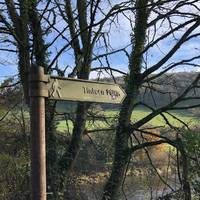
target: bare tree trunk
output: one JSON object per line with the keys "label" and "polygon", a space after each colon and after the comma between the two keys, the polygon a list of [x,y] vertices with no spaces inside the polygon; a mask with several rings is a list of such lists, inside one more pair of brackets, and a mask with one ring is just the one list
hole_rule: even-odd
{"label": "bare tree trunk", "polygon": [[29,17],[30,25],[33,37],[33,54],[35,57],[35,63],[36,65],[44,67],[45,73],[47,73],[47,53],[45,47],[45,43],[43,39],[42,30],[42,29],[39,17],[37,11],[38,13],[36,6],[36,1],[32,1],[32,3],[30,3],[29,12]]}
{"label": "bare tree trunk", "polygon": [[128,140],[129,138],[128,129],[132,112],[136,97],[138,96],[140,84],[141,80],[140,79],[142,60],[142,52],[144,48],[147,25],[148,11],[147,6],[148,0],[137,0],[136,3],[137,10],[135,22],[134,37],[132,40],[133,43],[132,48],[132,52],[130,56],[129,64],[129,68],[130,72],[126,85],[126,90],[127,96],[124,101],[121,109],[119,118],[118,127],[116,132],[115,145],[115,155],[111,175],[108,181],[105,186],[103,195],[102,200],[114,200],[118,199],[117,194],[122,183],[123,178],[125,174],[125,170],[127,166],[129,156],[128,151]]}
{"label": "bare tree trunk", "polygon": [[[181,154],[182,168],[182,184],[184,196],[184,200],[191,200],[191,191],[190,184],[188,178],[189,169],[188,168],[188,160],[183,144],[181,140],[179,138],[178,144],[179,150]],[[177,164],[179,164],[178,162]]]}
{"label": "bare tree trunk", "polygon": [[80,147],[82,140],[82,134],[85,129],[86,117],[86,104],[84,103],[79,103],[77,110],[77,113],[75,127],[74,127],[72,136],[71,141],[65,152],[65,153],[59,163],[60,168],[61,167],[62,177],[61,175],[62,181],[63,183],[65,178],[66,177],[71,169],[76,158],[80,149]]}
{"label": "bare tree trunk", "polygon": [[[74,18],[71,6],[71,0],[65,0],[65,11],[68,19],[65,19],[69,26],[70,35],[72,40],[72,47],[74,51],[76,67],[70,75],[71,78],[76,76],[81,79],[88,79],[89,77],[90,68],[92,60],[92,54],[91,35],[88,34],[87,15],[87,6],[85,0],[81,1],[77,1],[78,13],[79,18],[78,19],[81,34],[80,35],[80,40],[78,39],[76,27],[75,22],[75,18]],[[82,136],[85,129],[87,115],[88,103],[78,103],[76,113],[76,118],[74,124],[74,126],[70,143],[66,147],[64,153],[58,162],[56,180],[55,179],[54,189],[53,194],[54,192],[54,199],[58,199],[60,194],[64,194],[65,184],[65,180],[74,164],[79,152],[82,140]],[[79,44],[82,43],[82,45]]]}
{"label": "bare tree trunk", "polygon": [[28,23],[28,2],[27,0],[23,0],[19,2],[19,8],[20,12],[18,13],[17,13],[13,0],[6,0],[7,10],[8,8],[8,13],[12,21],[14,28],[14,33],[17,40],[18,55],[19,59],[18,66],[20,79],[23,87],[23,88],[24,95],[27,105],[29,101],[29,96],[28,92],[29,84],[28,77],[30,66],[30,53],[29,42]]}
{"label": "bare tree trunk", "polygon": [[29,82],[28,78],[30,66],[30,53],[29,42],[28,23],[28,4],[27,0],[23,0],[25,1],[20,1],[21,21],[21,29],[19,34],[21,39],[21,45],[19,45],[19,67],[20,75],[22,82],[26,103],[29,103],[29,94],[28,90],[29,86]]}
{"label": "bare tree trunk", "polygon": [[128,155],[126,151],[128,147],[128,137],[126,132],[125,132],[123,127],[118,127],[118,130],[120,131],[117,131],[115,140],[115,154],[113,166],[111,175],[106,185],[105,184],[104,192],[102,200],[113,200],[118,199],[118,195],[119,189],[122,183],[123,178],[125,174],[126,167],[128,162]]}

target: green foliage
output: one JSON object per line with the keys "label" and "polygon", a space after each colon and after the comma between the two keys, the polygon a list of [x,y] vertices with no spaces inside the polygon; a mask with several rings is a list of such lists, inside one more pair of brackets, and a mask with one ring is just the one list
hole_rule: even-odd
{"label": "green foliage", "polygon": [[1,126],[0,133],[1,136],[0,141],[0,195],[0,199],[5,200],[23,200],[30,199],[30,190],[29,186],[30,186],[29,182],[30,176],[30,156],[29,152],[28,145],[29,138],[20,131],[19,124],[17,124],[10,116],[9,119],[3,121],[4,123],[0,123],[0,128]]}
{"label": "green foliage", "polygon": [[29,161],[25,155],[21,155],[18,157],[14,157],[10,155],[6,154],[2,153],[4,154],[0,154],[0,199],[5,200],[26,200],[30,198],[30,190],[29,186],[30,186],[29,182],[30,170],[30,165]]}
{"label": "green foliage", "polygon": [[190,179],[192,186],[194,194],[194,200],[196,195],[196,197],[199,197],[200,195],[200,135],[199,128],[197,128],[195,129],[190,131],[184,132],[183,136],[184,146],[185,148],[190,162],[189,163],[189,169]]}
{"label": "green foliage", "polygon": [[[25,200],[30,199],[30,164],[29,141],[29,130],[28,126],[29,122],[29,117],[28,113],[24,110],[21,89],[19,85],[12,87],[6,87],[0,90],[0,106],[1,110],[0,117],[1,118],[0,125],[0,182],[0,200]],[[12,84],[13,79],[9,79],[4,82],[1,86],[6,86]]]}
{"label": "green foliage", "polygon": [[110,131],[108,132],[100,132],[94,133],[94,136],[92,137],[94,140],[96,147],[96,160],[103,161],[104,163],[108,163],[112,162],[113,157],[114,145],[114,141],[115,135],[114,131]]}

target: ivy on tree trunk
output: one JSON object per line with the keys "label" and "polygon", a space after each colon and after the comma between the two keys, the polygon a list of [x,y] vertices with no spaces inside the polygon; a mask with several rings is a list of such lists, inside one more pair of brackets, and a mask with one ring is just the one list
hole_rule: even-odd
{"label": "ivy on tree trunk", "polygon": [[148,13],[147,0],[137,0],[135,5],[136,9],[135,27],[132,38],[132,50],[129,61],[129,73],[126,84],[126,88],[125,90],[127,95],[122,105],[119,117],[118,125],[116,133],[115,142],[115,154],[113,163],[112,170],[110,177],[105,186],[103,195],[102,200],[117,200],[118,196],[119,188],[121,187],[122,183],[125,173],[129,158],[128,150],[129,130],[128,132],[129,125],[134,103],[139,93],[139,89],[141,81],[140,77],[142,66],[142,62],[143,56],[142,52],[144,48],[146,36]]}

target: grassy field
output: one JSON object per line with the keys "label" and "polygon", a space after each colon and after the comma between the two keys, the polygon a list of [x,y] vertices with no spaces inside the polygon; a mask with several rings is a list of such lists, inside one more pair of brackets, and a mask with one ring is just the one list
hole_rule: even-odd
{"label": "grassy field", "polygon": [[[179,126],[179,127],[183,125],[178,119],[179,119],[189,125],[194,125],[198,123],[199,121],[199,119],[198,119],[188,112],[184,111],[186,112],[170,112],[173,116],[170,115],[166,113],[164,114],[168,121],[174,126]],[[139,110],[135,110],[132,115],[132,121],[134,122],[139,120],[151,113],[150,111],[142,109],[137,109]],[[149,120],[149,124],[153,125],[154,126],[167,126],[167,125],[164,119],[161,115],[158,115],[150,121]]]}
{"label": "grassy field", "polygon": [[[183,125],[181,122],[176,119],[177,118],[189,125],[195,125],[199,123],[200,121],[199,119],[195,117],[190,113],[186,111],[184,111],[179,112],[171,112],[171,114],[175,116],[175,118],[171,116],[168,114],[164,114],[165,116],[172,125],[175,126],[179,127]],[[135,122],[143,118],[152,112],[149,112],[151,111],[141,108],[140,109],[136,109],[132,114],[132,121]],[[106,128],[108,125],[106,122],[98,120],[94,121],[96,122],[90,121],[88,121],[87,124],[88,129]],[[147,123],[153,126],[163,126],[167,127],[168,126],[165,121],[161,115],[158,115],[150,121]],[[67,130],[66,120],[62,120],[58,122],[58,127],[57,125],[58,130],[62,132]],[[118,115],[118,111],[114,110],[109,110],[101,113],[104,114],[102,115],[109,117],[114,117]],[[71,132],[72,126],[73,128],[72,122],[69,121],[68,124],[68,128]]]}

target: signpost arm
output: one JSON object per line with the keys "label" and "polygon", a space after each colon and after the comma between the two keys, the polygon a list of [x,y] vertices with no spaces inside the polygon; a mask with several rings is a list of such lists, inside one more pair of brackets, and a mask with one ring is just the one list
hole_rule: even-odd
{"label": "signpost arm", "polygon": [[32,200],[46,200],[46,161],[45,128],[45,99],[48,95],[47,89],[45,88],[47,80],[47,75],[44,75],[44,71],[43,67],[33,66],[32,65],[30,73],[30,88],[29,92],[30,100],[30,122],[31,144],[31,178]]}

